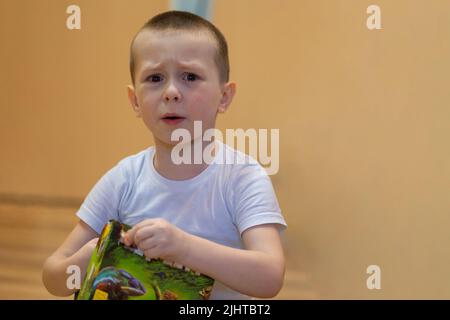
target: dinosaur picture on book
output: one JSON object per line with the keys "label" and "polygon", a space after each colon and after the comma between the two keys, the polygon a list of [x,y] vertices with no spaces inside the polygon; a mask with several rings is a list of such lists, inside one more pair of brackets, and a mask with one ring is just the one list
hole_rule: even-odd
{"label": "dinosaur picture on book", "polygon": [[147,259],[139,249],[126,246],[122,240],[123,234],[132,227],[111,219],[103,229],[96,247],[93,253],[87,269],[86,275],[77,298],[79,300],[194,300],[209,299],[214,280],[207,276],[196,272],[178,264],[158,259]]}

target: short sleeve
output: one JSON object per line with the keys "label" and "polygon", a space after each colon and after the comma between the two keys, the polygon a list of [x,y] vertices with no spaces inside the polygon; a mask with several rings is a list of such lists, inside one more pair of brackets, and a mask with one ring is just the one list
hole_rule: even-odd
{"label": "short sleeve", "polygon": [[123,167],[118,164],[101,177],[89,193],[76,214],[80,219],[86,223],[99,234],[107,222],[112,219],[119,220],[119,209],[121,201],[127,190],[127,182]]}
{"label": "short sleeve", "polygon": [[281,213],[277,198],[270,179],[265,170],[256,162],[240,166],[236,173],[232,179],[228,189],[231,194],[231,204],[233,219],[239,232],[241,235],[247,229],[254,226],[264,224],[278,224],[281,232],[287,227],[286,222]]}

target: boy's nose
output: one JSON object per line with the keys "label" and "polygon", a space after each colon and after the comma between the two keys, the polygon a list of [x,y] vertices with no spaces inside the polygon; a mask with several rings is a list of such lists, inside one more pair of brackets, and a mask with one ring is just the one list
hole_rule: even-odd
{"label": "boy's nose", "polygon": [[166,95],[165,98],[166,101],[168,102],[172,100],[177,101],[179,100],[179,97],[177,96],[173,96],[173,97]]}
{"label": "boy's nose", "polygon": [[164,99],[168,102],[172,101],[173,100],[177,102],[181,99],[180,93],[178,89],[172,84],[169,84],[164,93]]}

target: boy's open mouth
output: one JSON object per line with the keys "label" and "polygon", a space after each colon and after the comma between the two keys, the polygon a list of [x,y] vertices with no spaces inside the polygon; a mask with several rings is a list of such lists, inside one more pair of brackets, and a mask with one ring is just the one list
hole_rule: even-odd
{"label": "boy's open mouth", "polygon": [[172,113],[167,113],[162,116],[162,119],[165,123],[170,124],[177,124],[181,122],[186,118],[181,116],[180,115]]}

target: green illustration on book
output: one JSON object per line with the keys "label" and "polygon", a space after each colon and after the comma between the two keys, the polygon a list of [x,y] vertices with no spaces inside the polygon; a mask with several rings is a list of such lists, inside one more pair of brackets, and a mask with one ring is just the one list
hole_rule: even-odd
{"label": "green illustration on book", "polygon": [[200,274],[183,266],[157,259],[148,260],[141,251],[135,248],[125,246],[122,240],[123,234],[132,227],[111,219],[103,229],[96,247],[93,253],[87,269],[86,275],[77,298],[79,300],[194,300],[209,299],[214,280],[206,275]]}

